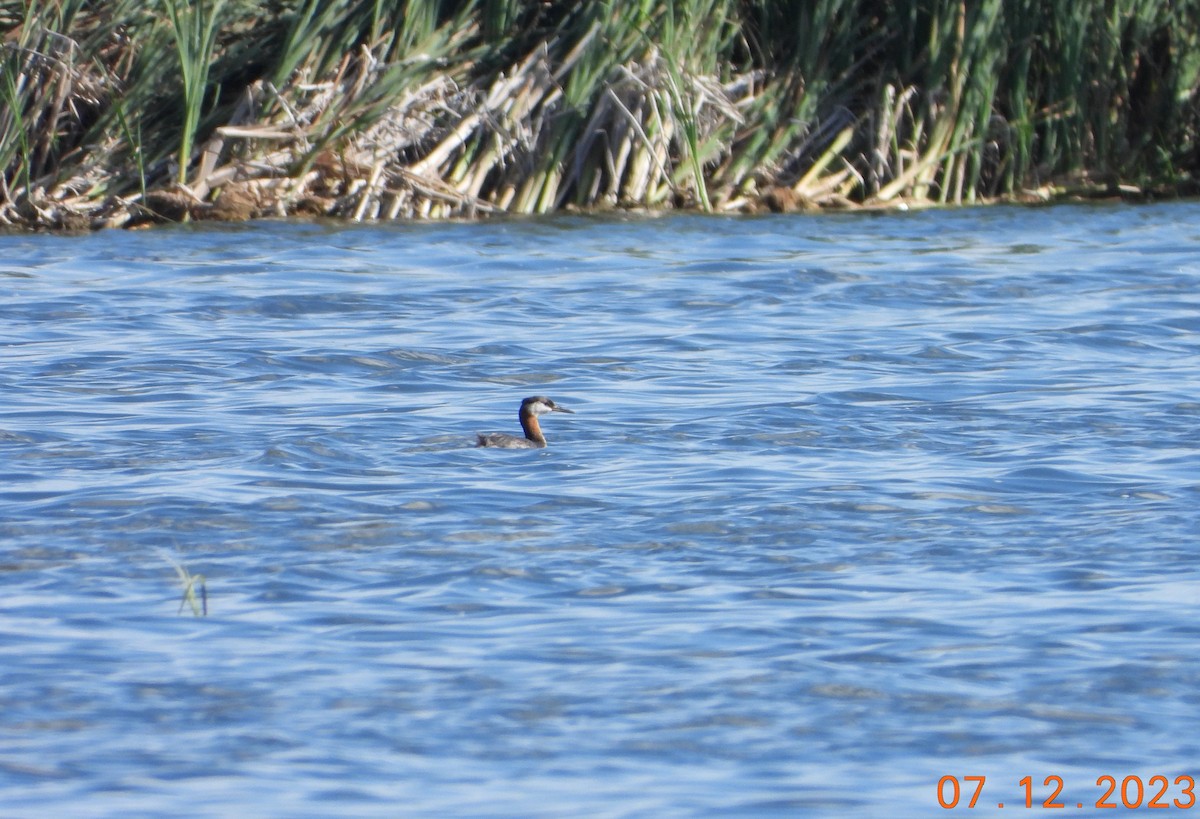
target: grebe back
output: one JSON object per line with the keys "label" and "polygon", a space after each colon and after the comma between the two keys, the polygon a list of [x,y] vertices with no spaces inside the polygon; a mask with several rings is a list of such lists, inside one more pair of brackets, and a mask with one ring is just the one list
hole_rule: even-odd
{"label": "grebe back", "polygon": [[572,410],[564,408],[545,396],[534,396],[523,399],[518,416],[525,436],[523,438],[504,433],[496,433],[478,434],[478,447],[514,448],[542,448],[546,446],[546,440],[541,431],[538,416],[550,412],[561,412],[573,414]]}

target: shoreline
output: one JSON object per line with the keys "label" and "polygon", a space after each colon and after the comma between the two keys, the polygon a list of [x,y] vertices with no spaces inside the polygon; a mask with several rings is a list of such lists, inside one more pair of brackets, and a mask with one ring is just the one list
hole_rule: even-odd
{"label": "shoreline", "polygon": [[[584,207],[572,205],[539,215],[493,209],[444,213],[436,216],[406,216],[393,219],[354,217],[358,199],[331,200],[324,211],[309,201],[290,211],[282,202],[258,204],[236,188],[218,194],[214,202],[198,201],[192,194],[170,189],[147,192],[146,201],[139,196],[118,203],[108,202],[97,204],[96,212],[41,210],[40,221],[0,223],[0,235],[47,233],[76,234],[111,229],[135,230],[170,224],[197,223],[231,224],[259,220],[325,220],[353,224],[398,222],[479,221],[491,218],[537,218],[542,216],[569,215],[602,217],[625,214],[653,217],[681,214],[723,216],[751,216],[775,214],[901,213],[927,210],[1006,206],[1047,207],[1058,205],[1090,203],[1152,204],[1167,201],[1190,201],[1200,196],[1200,186],[1190,185],[1173,189],[1143,190],[1132,185],[1084,183],[1058,186],[959,204],[897,198],[887,203],[840,202],[817,205],[797,201],[788,189],[773,189],[755,197],[744,196],[731,207],[705,210],[694,206],[650,208],[641,205]],[[233,205],[221,198],[231,195],[237,201]]]}

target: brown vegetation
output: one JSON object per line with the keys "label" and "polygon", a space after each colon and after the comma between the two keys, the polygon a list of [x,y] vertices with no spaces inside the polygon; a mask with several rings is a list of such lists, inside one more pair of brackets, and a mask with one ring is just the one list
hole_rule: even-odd
{"label": "brown vegetation", "polygon": [[67,228],[300,214],[364,220],[547,212],[569,208],[688,208],[728,212],[933,204],[1192,190],[1200,154],[1200,16],[1194,0],[1097,4],[944,0],[931,2],[694,0],[682,3],[407,2],[386,13],[377,3],[280,0],[270,3],[164,0],[163,4],[60,2],[24,4],[0,1],[0,223]]}

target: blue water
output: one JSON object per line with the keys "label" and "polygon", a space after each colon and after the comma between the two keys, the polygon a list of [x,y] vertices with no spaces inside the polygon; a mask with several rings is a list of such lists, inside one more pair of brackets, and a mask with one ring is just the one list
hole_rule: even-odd
{"label": "blue water", "polygon": [[[0,808],[2,816],[727,816],[983,816],[1011,814],[1030,775],[1037,805],[1059,775],[1072,816],[1101,815],[1096,777],[1200,774],[1200,204],[1178,204],[754,218],[563,219],[364,227],[283,223],[0,238]],[[576,411],[544,418],[547,450],[475,450],[475,431],[515,431],[518,402],[541,393]],[[943,775],[988,777],[978,809],[938,807],[936,786]],[[176,571],[202,576],[209,616],[194,617]]]}

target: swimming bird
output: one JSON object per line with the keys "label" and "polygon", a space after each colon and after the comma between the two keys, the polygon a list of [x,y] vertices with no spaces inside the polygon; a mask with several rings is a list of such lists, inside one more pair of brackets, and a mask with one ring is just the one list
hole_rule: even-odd
{"label": "swimming bird", "polygon": [[550,412],[563,412],[573,415],[573,411],[558,405],[547,396],[532,396],[524,399],[521,404],[518,417],[525,436],[522,438],[504,433],[496,433],[478,434],[478,447],[517,448],[542,448],[546,446],[546,440],[541,431],[538,419],[539,415]]}

